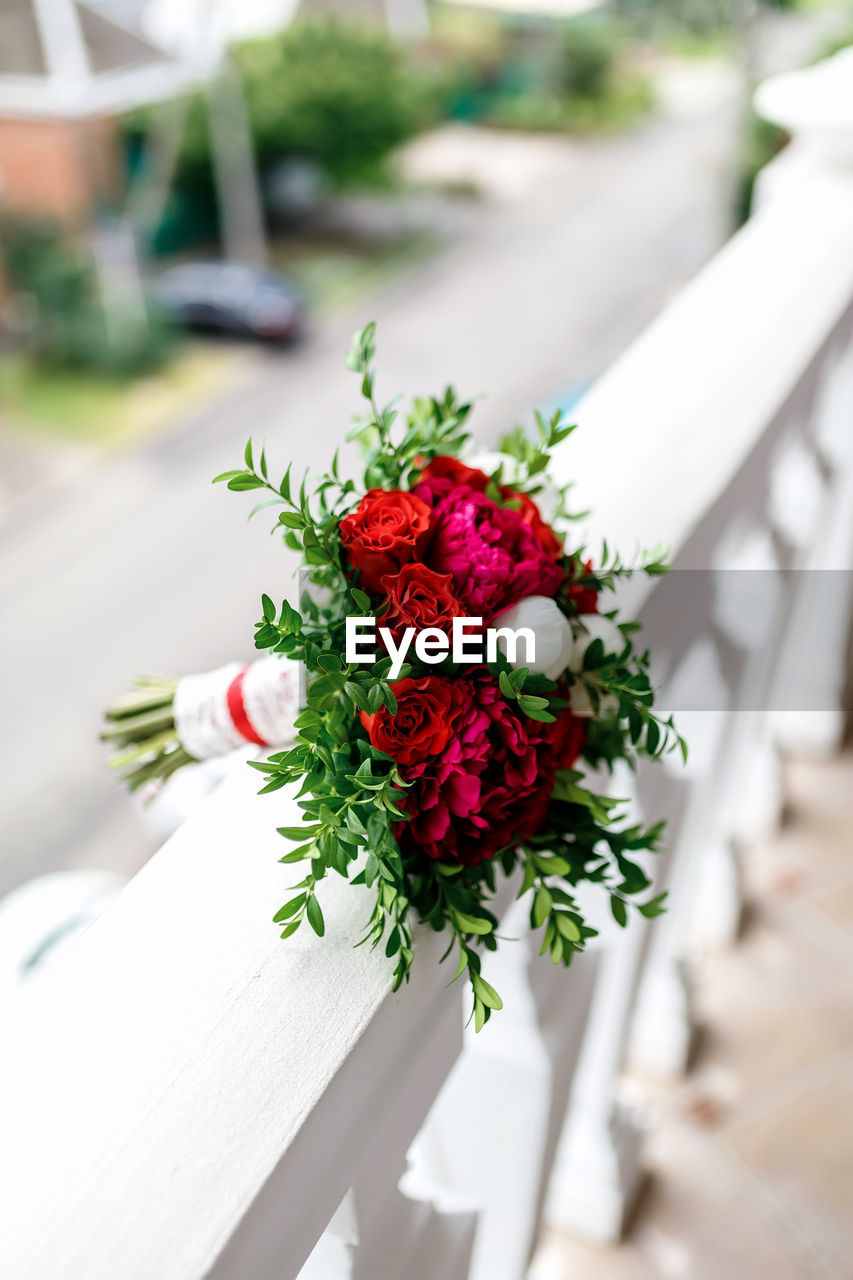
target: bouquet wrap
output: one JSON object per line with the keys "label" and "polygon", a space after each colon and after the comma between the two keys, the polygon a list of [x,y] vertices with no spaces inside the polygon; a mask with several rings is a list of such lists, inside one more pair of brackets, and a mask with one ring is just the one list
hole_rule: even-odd
{"label": "bouquet wrap", "polygon": [[162,781],[184,765],[217,757],[248,744],[269,748],[289,745],[295,737],[294,723],[299,704],[299,664],[284,657],[266,656],[246,665],[234,661],[213,671],[171,680],[143,677],[137,683],[137,687],[106,712],[108,724],[101,736],[122,748],[113,757],[110,764],[134,789],[146,783]]}

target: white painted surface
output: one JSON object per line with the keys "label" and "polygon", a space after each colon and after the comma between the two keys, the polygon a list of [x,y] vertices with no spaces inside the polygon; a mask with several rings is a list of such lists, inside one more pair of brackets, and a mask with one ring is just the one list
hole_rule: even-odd
{"label": "white painted surface", "polygon": [[[397,1190],[410,1143],[448,1077],[479,1079],[462,1041],[460,989],[445,990],[436,935],[421,936],[412,987],[392,998],[385,956],[350,947],[367,912],[364,896],[336,879],[323,888],[327,938],[300,933],[283,944],[268,921],[297,875],[281,865],[275,826],[296,819],[282,792],[257,800],[249,770],[227,781],[67,953],[66,963],[8,1010],[0,1069],[0,1185],[6,1228],[0,1235],[0,1273],[21,1280],[269,1280],[294,1280],[328,1226],[305,1277],[428,1278],[431,1248],[442,1277],[464,1277],[473,1238],[475,1267],[494,1267],[504,1238],[508,1277],[518,1280],[540,1207],[530,1181],[546,1177],[562,1122],[548,1058],[549,1035],[578,1015],[579,995],[569,973],[532,1012],[539,981],[518,968],[518,953],[506,955],[517,1000],[476,1045],[484,1097],[520,1090],[530,1123],[512,1129],[493,1123],[482,1152],[467,1153],[451,1127],[445,1167],[425,1187],[423,1160],[410,1171],[420,1190]],[[595,511],[593,526],[624,551],[664,540],[683,567],[710,564],[738,521],[773,531],[767,482],[780,443],[793,434],[827,473],[826,512],[812,528],[810,547],[778,537],[783,563],[848,567],[838,535],[852,506],[849,455],[823,441],[820,368],[834,368],[832,421],[849,424],[851,382],[847,375],[853,293],[853,184],[837,179],[801,183],[794,196],[769,203],[588,395],[577,414],[584,427],[554,459],[553,472],[578,481],[576,500]],[[709,843],[727,835],[706,821],[725,796],[747,735],[735,731],[749,649],[718,639],[713,655],[726,694],[701,768],[642,773],[638,798],[647,817],[670,813],[672,835],[657,865],[659,881],[674,890],[672,913],[652,929],[649,950],[636,926],[621,954],[604,938],[606,972],[577,1074],[574,1069],[582,1027],[570,1028],[562,1048],[575,1082],[574,1106],[551,1195],[553,1215],[603,1238],[618,1231],[639,1172],[637,1130],[622,1126],[612,1098],[630,1027],[664,1065],[684,1062],[690,1027],[684,944]],[[502,1180],[477,1179],[510,1153],[525,1175],[525,1213],[511,1220]],[[560,1195],[588,1193],[582,1221]],[[456,1178],[469,1194],[442,1199]],[[737,899],[725,876],[729,913]]]}
{"label": "white painted surface", "polygon": [[576,509],[592,509],[593,550],[602,534],[624,553],[663,542],[676,552],[713,506],[790,397],[808,367],[850,307],[853,290],[853,182],[838,181],[817,187],[802,183],[798,196],[767,206],[739,232],[612,367],[571,415],[582,427],[564,445],[551,468],[558,477],[578,481],[573,496]]}
{"label": "white painted surface", "polygon": [[296,876],[277,862],[282,846],[274,826],[298,818],[279,793],[257,800],[255,773],[230,781],[151,861],[107,913],[78,942],[62,968],[7,1013],[0,1078],[1,1190],[5,1221],[17,1227],[0,1238],[0,1274],[34,1280],[75,1276],[166,1280],[205,1275],[279,1163],[280,1205],[286,1205],[287,1242],[277,1242],[280,1273],[295,1275],[348,1186],[358,1159],[358,1109],[376,1104],[409,1075],[402,1049],[428,1060],[435,1006],[455,1002],[435,964],[437,938],[423,939],[413,987],[395,997],[389,996],[389,963],[381,952],[351,949],[367,911],[364,896],[339,880],[322,895],[329,936],[321,942],[306,932],[283,944],[269,921]]}

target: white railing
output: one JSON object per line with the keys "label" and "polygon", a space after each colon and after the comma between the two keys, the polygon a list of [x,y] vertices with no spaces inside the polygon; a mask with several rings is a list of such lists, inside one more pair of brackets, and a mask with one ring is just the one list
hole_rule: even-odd
{"label": "white railing", "polygon": [[[670,578],[634,598],[665,669],[665,695],[674,704],[689,669],[718,692],[718,709],[685,716],[693,751],[691,767],[640,770],[633,799],[645,816],[670,815],[666,851],[648,863],[657,883],[671,892],[671,912],[652,925],[635,918],[625,934],[601,920],[601,940],[566,973],[539,959],[508,886],[503,933],[519,937],[493,960],[506,1008],[476,1040],[463,1033],[461,993],[436,964],[441,939],[420,935],[412,985],[392,997],[384,954],[352,949],[367,909],[360,892],[337,881],[324,885],[325,940],[301,933],[283,943],[265,923],[280,904],[283,878],[275,826],[290,820],[280,793],[258,800],[251,776],[230,780],[163,848],[44,980],[25,989],[4,1027],[0,1121],[4,1228],[0,1236],[0,1274],[20,1280],[344,1280],[522,1280],[544,1216],[601,1240],[617,1238],[641,1177],[641,1133],[616,1092],[626,1062],[663,1073],[684,1070],[691,1038],[689,964],[694,949],[732,939],[739,915],[737,843],[775,816],[777,741],[831,746],[839,732],[839,712],[779,717],[762,711],[779,670],[801,659],[814,609],[810,575],[781,574],[769,616],[773,644],[743,633],[726,568],[850,568],[853,527],[853,175],[821,175],[771,200],[597,385],[578,411],[582,427],[556,461],[613,545],[668,542],[678,568],[708,570],[689,606],[705,619],[705,641],[695,642],[668,617]],[[820,707],[840,709],[849,596],[847,572],[838,575],[837,608],[808,643]]]}

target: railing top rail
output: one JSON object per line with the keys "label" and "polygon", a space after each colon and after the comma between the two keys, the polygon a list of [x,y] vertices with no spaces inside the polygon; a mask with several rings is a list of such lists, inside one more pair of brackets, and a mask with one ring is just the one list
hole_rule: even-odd
{"label": "railing top rail", "polygon": [[368,913],[362,892],[332,880],[321,887],[329,935],[322,942],[303,930],[285,946],[268,923],[294,877],[277,862],[283,849],[275,825],[299,820],[300,813],[282,793],[256,798],[257,776],[247,771],[226,783],[135,877],[107,914],[70,950],[59,967],[25,989],[6,1023],[0,1096],[4,1230],[0,1243],[0,1272],[24,1279],[86,1275],[88,1280],[134,1275],[187,1280],[208,1270],[283,1155],[301,1137],[334,1154],[319,1183],[308,1183],[297,1155],[281,1180],[283,1202],[293,1216],[288,1245],[295,1258],[306,1257],[353,1175],[352,1112],[368,1104],[389,1063],[400,1062],[403,1046],[418,1050],[448,976],[426,957],[411,991],[389,995],[390,965],[381,950],[352,949]]}
{"label": "railing top rail", "polygon": [[[282,792],[258,802],[250,775],[230,783],[168,842],[67,956],[62,970],[32,985],[6,1023],[0,1095],[1,1164],[6,1229],[0,1234],[0,1272],[18,1278],[112,1280],[118,1275],[187,1280],[206,1274],[275,1169],[281,1211],[287,1214],[291,1264],[304,1257],[352,1176],[359,1136],[351,1117],[392,1080],[394,1065],[428,1050],[428,1028],[454,995],[443,990],[446,974],[422,956],[414,986],[393,998],[388,993],[389,966],[382,953],[351,949],[366,912],[360,893],[336,881],[322,887],[329,934],[322,943],[302,931],[283,945],[268,922],[289,883],[274,826],[289,819]],[[555,465],[578,479],[578,501],[596,511],[592,527],[629,553],[636,543],[666,541],[676,552],[724,490],[845,314],[853,297],[853,193],[841,182],[771,205],[733,240],[597,385],[579,408],[583,430],[567,442]],[[312,1179],[301,1156],[310,1146]]]}
{"label": "railing top rail", "polygon": [[582,428],[565,442],[552,465],[562,478],[576,478],[575,509],[591,509],[592,550],[602,534],[627,557],[637,548],[664,543],[674,556],[723,492],[853,304],[853,184],[845,179],[809,179],[798,197],[771,202],[739,231],[629,348],[580,403],[574,415]]}

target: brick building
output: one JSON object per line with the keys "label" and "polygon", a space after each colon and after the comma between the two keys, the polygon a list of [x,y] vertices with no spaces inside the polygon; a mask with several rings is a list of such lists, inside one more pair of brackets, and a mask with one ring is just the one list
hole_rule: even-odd
{"label": "brick building", "polygon": [[84,217],[100,200],[115,193],[117,171],[112,120],[121,113],[142,104],[174,96],[187,87],[187,70],[140,36],[79,0],[4,0],[0,28],[0,212],[74,220]]}

